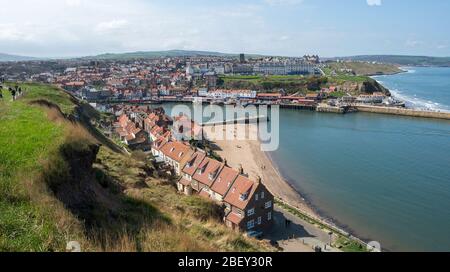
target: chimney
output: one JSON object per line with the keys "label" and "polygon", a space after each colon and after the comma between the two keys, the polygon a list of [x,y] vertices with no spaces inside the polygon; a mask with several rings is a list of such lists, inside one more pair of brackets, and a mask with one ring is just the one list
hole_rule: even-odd
{"label": "chimney", "polygon": [[256,184],[258,185],[262,182],[262,178],[258,175],[256,178]]}
{"label": "chimney", "polygon": [[244,170],[242,164],[239,164],[239,166],[238,170],[239,174],[243,175],[244,174]]}

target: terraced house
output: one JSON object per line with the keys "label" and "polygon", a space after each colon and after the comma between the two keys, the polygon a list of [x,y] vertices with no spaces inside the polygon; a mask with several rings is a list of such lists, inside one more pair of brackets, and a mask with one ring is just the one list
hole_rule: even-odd
{"label": "terraced house", "polygon": [[192,195],[193,189],[192,185],[193,177],[196,172],[198,168],[198,167],[206,157],[206,153],[203,151],[198,151],[193,154],[193,155],[188,162],[184,168],[182,172],[182,178],[178,181],[177,186],[179,191],[182,192],[187,195]]}
{"label": "terraced house", "polygon": [[213,184],[220,172],[224,166],[224,164],[219,162],[216,160],[210,158],[206,158],[199,164],[198,168],[193,177],[192,185],[193,189],[201,195],[206,197],[210,197],[211,193],[212,193],[211,188]]}
{"label": "terraced house", "polygon": [[168,165],[172,166],[176,174],[176,175],[180,176],[182,170],[191,157],[194,152],[189,145],[182,142],[175,141],[173,142],[169,142],[163,145],[161,149],[163,156],[164,162]]}
{"label": "terraced house", "polygon": [[226,209],[225,212],[225,222],[227,226],[233,229],[248,231],[263,231],[272,225],[273,209],[273,205],[274,197],[261,182],[260,178],[256,182],[243,175],[239,175],[236,179],[225,197],[224,201]]}
{"label": "terraced house", "polygon": [[244,231],[265,231],[272,223],[274,197],[262,183],[260,177],[255,181],[248,178],[244,173],[242,167],[238,170],[234,170],[225,163],[207,157],[207,154],[203,150],[198,150],[190,157],[182,170],[180,179],[177,183],[177,187],[180,192],[190,196],[195,191],[201,196],[212,200],[220,204],[224,205],[225,209],[224,221],[227,226],[235,230]]}

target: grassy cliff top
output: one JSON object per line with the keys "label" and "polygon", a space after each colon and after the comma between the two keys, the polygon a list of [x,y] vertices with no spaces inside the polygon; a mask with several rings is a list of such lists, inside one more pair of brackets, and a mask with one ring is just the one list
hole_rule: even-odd
{"label": "grassy cliff top", "polygon": [[170,179],[157,176],[152,165],[142,156],[126,156],[116,150],[86,119],[94,113],[89,111],[89,116],[83,116],[89,109],[58,88],[39,84],[21,84],[21,88],[25,90],[25,95],[14,102],[8,91],[3,90],[4,97],[0,103],[0,251],[65,251],[67,241],[79,241],[84,251],[270,251],[274,250],[268,243],[247,238],[226,228],[222,223],[215,204],[197,197],[179,196]]}
{"label": "grassy cliff top", "polygon": [[329,73],[334,72],[338,75],[343,74],[342,70],[351,70],[358,76],[386,75],[396,74],[404,71],[397,66],[392,64],[384,64],[364,62],[330,62],[332,63],[327,63],[327,67],[323,70],[327,74],[331,74]]}
{"label": "grassy cliff top", "polygon": [[218,87],[228,89],[249,89],[261,92],[271,92],[283,89],[287,91],[287,93],[296,93],[298,92],[304,94],[320,90],[327,87],[334,86],[338,87],[340,91],[347,93],[348,92],[355,95],[366,92],[368,90],[363,86],[373,86],[376,91],[388,92],[384,88],[371,78],[367,76],[341,74],[331,75],[329,73],[324,76],[312,76],[290,75],[281,76],[273,75],[266,76],[262,75],[243,75],[221,76],[218,81]]}

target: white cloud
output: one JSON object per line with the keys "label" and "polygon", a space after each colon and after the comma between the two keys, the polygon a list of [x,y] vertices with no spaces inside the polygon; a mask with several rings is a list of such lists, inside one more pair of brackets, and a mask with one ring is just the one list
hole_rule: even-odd
{"label": "white cloud", "polygon": [[101,22],[96,25],[95,30],[95,31],[100,32],[108,32],[116,30],[125,28],[128,24],[128,21],[124,19],[119,19],[121,20],[113,20],[105,22]]}
{"label": "white cloud", "polygon": [[408,40],[405,43],[405,45],[408,47],[416,47],[424,45],[424,42],[419,40],[410,40],[412,39]]}
{"label": "white cloud", "polygon": [[81,0],[66,0],[65,2],[67,6],[72,7],[77,7],[81,5]]}
{"label": "white cloud", "polygon": [[270,5],[272,6],[289,5],[295,5],[299,4],[303,2],[303,0],[264,0],[265,3]]}
{"label": "white cloud", "polygon": [[366,0],[368,5],[371,6],[381,6],[382,4],[382,0]]}

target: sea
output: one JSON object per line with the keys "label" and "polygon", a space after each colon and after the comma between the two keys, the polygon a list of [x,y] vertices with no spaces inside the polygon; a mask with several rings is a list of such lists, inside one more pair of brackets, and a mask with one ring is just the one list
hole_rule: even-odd
{"label": "sea", "polygon": [[[323,215],[354,234],[368,241],[379,241],[383,248],[392,251],[450,251],[450,121],[365,113],[338,115],[292,110],[281,110],[280,146],[278,150],[269,154],[283,176]],[[406,67],[407,72],[395,75],[374,78],[392,91],[393,96],[406,101],[408,107],[441,111],[450,111],[450,68],[415,68]]]}
{"label": "sea", "polygon": [[380,76],[372,77],[390,90],[392,95],[407,102],[408,107],[420,109],[450,112],[450,68],[420,67],[402,67],[407,72],[394,75]]}

